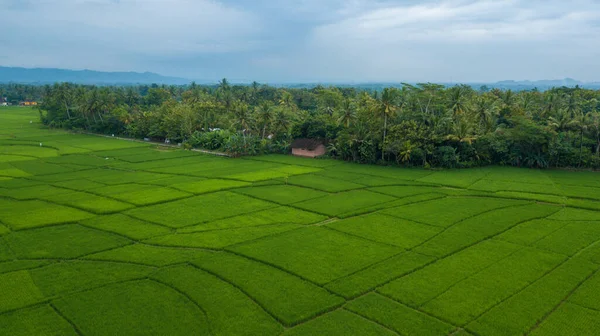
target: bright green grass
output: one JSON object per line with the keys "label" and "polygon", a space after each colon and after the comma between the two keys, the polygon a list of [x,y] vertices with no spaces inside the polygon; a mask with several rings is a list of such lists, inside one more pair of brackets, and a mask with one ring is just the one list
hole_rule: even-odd
{"label": "bright green grass", "polygon": [[338,310],[316,318],[316,319],[286,331],[283,335],[288,336],[328,335],[345,335],[349,336],[356,335],[396,335],[395,333],[376,323],[360,316],[345,310]]}
{"label": "bright green grass", "polygon": [[149,244],[166,246],[181,247],[209,248],[218,249],[231,245],[257,239],[263,237],[273,235],[302,227],[301,225],[293,224],[282,224],[278,225],[254,226],[240,228],[198,232],[192,233],[179,233],[158,237],[144,241]]}
{"label": "bright green grass", "polygon": [[14,230],[46,226],[56,224],[73,222],[93,217],[93,214],[69,207],[40,201],[12,201],[0,199],[0,220]]}
{"label": "bright green grass", "polygon": [[279,334],[283,330],[282,326],[251,298],[234,286],[207,272],[191,266],[177,266],[170,268],[166,268],[153,275],[152,278],[170,285],[184,293],[198,304],[206,312],[210,325],[211,335],[250,335]]}
{"label": "bright green grass", "polygon": [[202,335],[207,334],[209,327],[207,319],[200,308],[179,292],[163,284],[149,280],[143,280],[110,285],[64,297],[53,302],[58,310],[76,324],[83,334],[88,335],[192,335]]}
{"label": "bright green grass", "polygon": [[0,274],[0,313],[28,306],[42,301],[44,297],[40,290],[35,284],[28,271],[24,270],[15,272]]}
{"label": "bright green grass", "polygon": [[44,200],[53,202],[90,212],[98,214],[107,214],[114,213],[133,208],[133,205],[116,200],[84,192],[72,192],[53,196],[50,195],[43,197]]}
{"label": "bright green grass", "polygon": [[334,217],[343,215],[346,213],[358,211],[365,208],[374,209],[382,207],[387,203],[396,200],[393,197],[372,192],[365,190],[354,190],[330,195],[294,204],[296,207]]}
{"label": "bright green grass", "polygon": [[420,182],[466,188],[470,186],[485,177],[489,173],[483,169],[478,169],[476,168],[474,169],[449,170],[435,173],[416,180]]}
{"label": "bright green grass", "polygon": [[93,288],[112,283],[120,282],[128,280],[145,278],[155,269],[151,267],[133,264],[105,262],[83,261],[66,262],[56,263],[44,267],[35,269],[30,271],[32,278],[44,295],[48,297],[53,297],[84,289]]}
{"label": "bright green grass", "polygon": [[113,188],[118,190],[115,192],[111,186],[93,190],[90,192],[94,192],[136,205],[147,205],[161,203],[191,196],[191,194],[166,187],[151,186],[131,184],[119,186],[124,188]]}
{"label": "bright green grass", "polygon": [[526,333],[539,321],[549,313],[583,281],[597,269],[598,265],[579,259],[573,259],[566,262],[520,292],[499,304],[471,323],[466,327],[481,335],[514,335]]}
{"label": "bright green grass", "polygon": [[[592,309],[600,311],[600,292],[597,287],[600,286],[600,272],[596,271],[596,273],[581,285],[573,294],[568,300],[573,303]],[[594,269],[598,270],[598,265],[594,265]]]}
{"label": "bright green grass", "polygon": [[441,257],[452,253],[476,243],[482,240],[493,237],[502,233],[525,221],[547,217],[558,210],[556,207],[538,204],[531,204],[522,206],[503,208],[488,212],[472,217],[453,225],[415,249],[415,251],[423,254]]}
{"label": "bright green grass", "polygon": [[20,310],[6,314],[0,316],[0,328],[6,335],[17,336],[45,335],[52,336],[76,336],[78,334],[69,323],[64,319],[52,308],[48,305],[44,305]]}
{"label": "bright green grass", "polygon": [[574,222],[562,227],[546,236],[533,244],[537,248],[551,251],[571,256],[600,239],[600,222],[592,222],[580,221],[578,222]]}
{"label": "bright green grass", "polygon": [[438,335],[447,335],[452,333],[456,327],[421,312],[415,310],[375,293],[371,293],[349,303],[345,308],[367,318],[377,322],[403,335],[429,335],[433,336]]}
{"label": "bright green grass", "polygon": [[285,325],[291,325],[314,317],[321,313],[340,305],[345,301],[340,297],[332,294],[322,288],[276,268],[238,256],[219,253],[221,254],[212,254],[193,263],[199,267],[217,276],[239,288],[250,297],[256,301]]}
{"label": "bright green grass", "polygon": [[347,298],[353,298],[388,282],[418,269],[435,260],[435,258],[411,252],[405,252],[371,265],[347,276],[328,283],[325,287],[335,293]]}
{"label": "bright green grass", "polygon": [[481,213],[495,209],[524,204],[524,202],[490,198],[477,198],[467,197],[463,198],[449,197],[442,199],[408,205],[383,211],[383,213],[402,218],[441,227],[448,227],[455,223],[466,219]]}
{"label": "bright green grass", "polygon": [[430,238],[441,231],[441,228],[401,219],[387,215],[378,213],[374,213],[333,222],[328,224],[327,227],[378,242],[396,246],[407,249],[415,246]]}
{"label": "bright green grass", "polygon": [[307,175],[294,176],[287,179],[287,183],[300,186],[319,190],[329,192],[338,192],[356,189],[364,188],[366,186],[363,185],[347,181],[326,177],[319,175],[315,175],[311,174]]}
{"label": "bright green grass", "polygon": [[82,225],[101,230],[112,232],[129,237],[134,240],[139,240],[167,234],[172,231],[170,228],[145,222],[122,214],[113,214],[115,215],[102,216],[98,216],[81,222]]}
{"label": "bright green grass", "polygon": [[562,305],[546,319],[530,334],[533,336],[548,336],[555,335],[568,336],[591,335],[596,335],[600,329],[600,311],[588,309],[577,305],[572,304],[567,302]]}
{"label": "bright green grass", "polygon": [[48,258],[65,259],[76,258],[87,254],[110,249],[128,244],[130,241],[122,237],[96,230],[90,229],[77,225],[62,225],[28,230],[16,232],[4,238],[17,257],[28,259],[39,259]]}
{"label": "bright green grass", "polygon": [[538,219],[522,223],[503,233],[495,238],[523,245],[530,245],[552,234],[568,224],[567,222],[547,219]]}
{"label": "bright green grass", "polygon": [[172,184],[169,186],[172,188],[178,189],[186,192],[195,194],[199,194],[234,188],[244,187],[250,185],[250,183],[246,182],[228,180],[216,179],[205,179],[199,181],[191,182],[187,182]]}
{"label": "bright green grass", "polygon": [[294,208],[282,206],[278,206],[264,210],[241,215],[183,228],[177,230],[178,232],[183,233],[228,229],[277,224],[310,224],[322,222],[328,218],[325,216]]}
{"label": "bright green grass", "polygon": [[316,198],[326,196],[327,193],[319,191],[313,189],[303,188],[291,185],[272,185],[266,186],[245,188],[236,190],[236,192],[269,201],[285,205]]}
{"label": "bright green grass", "polygon": [[561,190],[551,183],[545,184],[538,184],[522,182],[486,179],[481,180],[469,187],[469,189],[493,192],[525,192],[563,196],[563,192]]}
{"label": "bright green grass", "polygon": [[111,249],[106,251],[88,255],[83,258],[87,260],[104,261],[139,264],[144,265],[161,267],[170,265],[183,263],[206,257],[208,252],[200,250],[160,247],[141,244],[134,244],[119,248]]}
{"label": "bright green grass", "polygon": [[229,248],[231,250],[275,265],[318,283],[323,284],[347,275],[371,264],[401,252],[401,249],[386,245],[376,243],[363,239],[323,228],[305,228],[291,231]]}
{"label": "bright green grass", "polygon": [[600,221],[600,212],[587,210],[568,208],[564,208],[564,209],[548,217],[550,219],[568,221]]}
{"label": "bright green grass", "polygon": [[466,324],[498,303],[512,296],[556,267],[564,260],[564,256],[527,248],[521,250],[455,285],[438,296],[425,303],[421,307],[424,311],[461,326]]}
{"label": "bright green grass", "polygon": [[281,167],[258,171],[254,172],[235,174],[226,176],[228,178],[232,179],[252,182],[272,179],[279,178],[284,178],[286,179],[290,176],[306,174],[316,172],[321,170],[317,168],[306,167],[300,166],[284,166]]}
{"label": "bright green grass", "polygon": [[273,154],[256,157],[251,157],[243,159],[256,160],[270,162],[285,164],[304,166],[315,167],[321,168],[334,166],[342,163],[336,160],[326,159],[317,159],[298,157],[286,155]]}
{"label": "bright green grass", "polygon": [[418,307],[440,295],[458,283],[518,251],[521,247],[513,244],[490,240],[481,243],[433,263],[417,271],[397,279],[382,287],[378,291],[397,300],[414,307]]}
{"label": "bright green grass", "polygon": [[273,204],[258,200],[230,192],[225,191],[216,193],[198,196],[181,200],[176,202],[171,202],[152,206],[144,208],[139,208],[127,211],[127,214],[138,218],[144,220],[176,228],[194,225],[199,223],[212,221],[241,214],[262,210],[276,206]]}
{"label": "bright green grass", "polygon": [[15,260],[13,261],[0,262],[0,274],[23,270],[31,269],[43,266],[52,263],[52,261],[44,260]]}

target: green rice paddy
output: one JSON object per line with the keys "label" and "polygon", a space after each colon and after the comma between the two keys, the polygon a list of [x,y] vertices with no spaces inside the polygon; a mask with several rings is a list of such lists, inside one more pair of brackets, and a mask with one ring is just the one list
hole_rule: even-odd
{"label": "green rice paddy", "polygon": [[26,108],[0,108],[0,335],[600,335],[600,174],[592,172],[543,171],[496,167],[451,171],[434,171],[358,165],[330,160],[305,159],[279,155],[233,159],[162,147],[146,143],[42,129],[33,110]]}

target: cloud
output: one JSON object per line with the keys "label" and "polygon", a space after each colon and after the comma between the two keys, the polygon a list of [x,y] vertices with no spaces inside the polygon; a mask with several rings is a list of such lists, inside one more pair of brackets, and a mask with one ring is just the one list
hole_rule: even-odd
{"label": "cloud", "polygon": [[595,65],[600,54],[600,3],[596,0],[480,0],[252,0],[0,0],[3,13],[0,22],[0,62],[4,65],[27,66],[47,66],[109,70],[153,71],[196,79],[216,79],[224,76],[245,81],[257,80],[275,82],[312,81],[487,81],[505,79],[531,79],[573,77],[583,80],[600,80],[600,70]]}
{"label": "cloud", "polygon": [[[44,55],[23,54],[21,48],[27,49],[26,45],[35,45],[43,47],[40,51],[54,54],[63,50],[62,56],[69,58],[70,53],[91,58],[95,62],[86,62],[81,59],[72,61],[78,64],[94,67],[98,58],[105,56],[119,62],[129,58],[181,56],[190,55],[228,53],[254,49],[258,42],[252,39],[262,30],[260,20],[242,10],[213,1],[205,0],[38,0],[30,2],[8,3],[0,24],[0,31],[11,32],[3,36],[4,43],[15,47],[9,53],[26,64],[30,59],[32,63],[46,64]],[[110,67],[108,62],[101,67]]]}
{"label": "cloud", "polygon": [[[600,51],[599,36],[600,5],[594,1],[574,1],[570,2],[525,0],[454,1],[450,0],[416,4],[388,3],[385,7],[379,8],[315,27],[306,44],[315,56],[310,61],[314,63],[324,63],[322,67],[329,77],[337,76],[341,80],[350,80],[353,73],[360,73],[369,80],[416,80],[449,81],[453,77],[459,80],[486,80],[508,78],[503,76],[521,77],[534,75],[540,78],[571,75],[566,64],[574,57],[589,61],[587,54],[598,55]],[[506,63],[513,64],[513,71],[499,72],[496,68],[507,68]],[[554,57],[561,57],[560,66],[556,67]],[[544,67],[546,73],[529,67]],[[577,74],[589,78],[590,72]],[[565,55],[567,49],[572,56]]]}

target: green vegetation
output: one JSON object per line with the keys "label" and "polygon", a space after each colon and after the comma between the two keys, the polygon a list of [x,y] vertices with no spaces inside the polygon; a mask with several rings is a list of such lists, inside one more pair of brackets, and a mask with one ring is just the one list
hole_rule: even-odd
{"label": "green vegetation", "polygon": [[[600,327],[600,184],[597,173],[492,167],[457,170],[436,170],[363,165],[328,159],[306,159],[283,155],[265,155],[234,159],[144,143],[42,128],[31,108],[0,108],[0,335],[327,335],[597,335]],[[390,117],[389,138],[399,131]],[[385,152],[386,161],[394,158],[392,153]],[[246,141],[257,134],[246,132]],[[427,155],[427,164],[438,154]]]}

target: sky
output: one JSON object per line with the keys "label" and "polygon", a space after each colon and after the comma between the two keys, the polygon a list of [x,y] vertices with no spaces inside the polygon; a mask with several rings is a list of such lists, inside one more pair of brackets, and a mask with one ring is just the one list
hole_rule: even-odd
{"label": "sky", "polygon": [[234,82],[288,83],[297,82],[491,82],[501,80],[528,80],[573,78],[584,81],[600,81],[600,0],[441,0],[437,1],[391,0],[0,0],[0,66],[47,67],[109,71],[148,71],[205,82],[215,81],[225,77]]}

